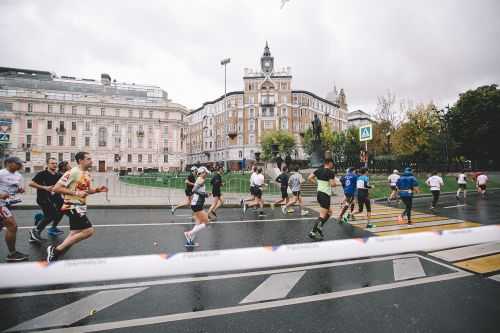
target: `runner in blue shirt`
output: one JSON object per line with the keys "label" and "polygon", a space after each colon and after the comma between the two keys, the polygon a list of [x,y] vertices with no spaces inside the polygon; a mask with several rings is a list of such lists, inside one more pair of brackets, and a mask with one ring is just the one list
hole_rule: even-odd
{"label": "runner in blue shirt", "polygon": [[349,207],[352,206],[351,212],[354,208],[353,204],[356,193],[356,187],[357,181],[356,168],[352,167],[348,169],[347,174],[343,177],[342,182],[344,191],[345,199],[340,213],[338,219],[339,223],[347,223],[349,218],[347,216],[343,217]]}
{"label": "runner in blue shirt", "polygon": [[402,225],[404,216],[407,215],[407,223],[411,225],[412,224],[411,217],[412,202],[413,196],[413,192],[418,193],[419,189],[417,180],[412,173],[412,169],[408,167],[404,170],[404,174],[397,181],[396,185],[400,194],[401,199],[405,205],[405,209],[402,214],[398,218],[398,222]]}

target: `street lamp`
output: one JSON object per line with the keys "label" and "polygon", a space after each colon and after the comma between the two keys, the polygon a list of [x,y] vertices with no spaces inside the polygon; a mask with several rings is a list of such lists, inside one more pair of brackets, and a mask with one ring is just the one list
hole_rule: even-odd
{"label": "street lamp", "polygon": [[448,115],[450,107],[449,108],[449,105],[444,108],[439,110],[437,108],[433,107],[433,109],[436,114],[438,118],[442,135],[444,135],[444,152],[446,160],[446,170],[449,171],[449,150],[448,143],[449,145],[448,130]]}
{"label": "street lamp", "polygon": [[[229,64],[231,60],[230,58],[224,58],[226,59],[222,59],[220,63],[223,67],[224,65],[224,115],[227,116],[227,103],[226,99],[227,91],[227,68],[226,70],[227,64]],[[224,169],[227,170],[227,160],[224,160]]]}

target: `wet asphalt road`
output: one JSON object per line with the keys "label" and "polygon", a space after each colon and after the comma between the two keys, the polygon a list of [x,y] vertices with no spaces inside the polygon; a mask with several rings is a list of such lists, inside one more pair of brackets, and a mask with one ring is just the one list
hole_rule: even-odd
{"label": "wet asphalt road", "polygon": [[[348,262],[288,267],[282,271],[250,270],[231,276],[224,274],[213,274],[208,280],[203,276],[185,277],[175,281],[152,279],[141,285],[133,283],[145,281],[122,281],[110,283],[71,285],[0,291],[0,331],[20,325],[15,331],[29,331],[37,329],[59,328],[58,332],[73,332],[70,327],[82,326],[84,331],[143,332],[498,332],[500,328],[500,283],[485,276],[467,273],[429,256],[425,253],[413,253],[393,257],[365,258]],[[185,251],[182,231],[190,228],[190,211],[180,209],[174,218],[167,209],[132,210],[96,209],[89,212],[89,217],[97,229],[94,237],[76,246],[66,254],[65,259],[89,258],[159,253],[173,253]],[[201,245],[195,251],[310,242],[306,235],[314,221],[315,214],[303,219],[296,215],[283,216],[278,209],[273,212],[266,208],[267,217],[259,218],[250,210],[244,218],[238,209],[227,208],[220,211],[219,221],[201,232],[197,240]],[[500,193],[494,193],[486,201],[470,195],[466,206],[452,207],[457,205],[455,197],[443,197],[437,214],[488,224],[500,223]],[[31,224],[34,211],[17,210],[16,215],[19,223],[18,250],[29,253],[32,261],[45,258],[45,247],[57,239],[49,239],[40,246],[26,243],[27,229]],[[395,280],[394,260],[419,260],[424,275],[417,279]],[[361,229],[329,222],[325,228],[326,239],[341,239],[370,235]],[[69,312],[73,314],[103,302],[108,302],[112,292],[125,293],[135,292],[93,314],[73,317],[60,310],[74,303]],[[287,284],[291,285],[285,296],[267,300],[266,296]],[[415,199],[416,210],[428,211],[429,199]],[[0,244],[0,257],[6,256],[5,244]],[[254,302],[244,303],[252,295],[258,298]],[[253,294],[259,287],[264,291],[259,295]],[[38,290],[33,294],[12,294]],[[80,291],[68,290],[75,287],[83,287]],[[133,291],[131,287],[144,289]],[[119,285],[125,282],[133,285]]]}

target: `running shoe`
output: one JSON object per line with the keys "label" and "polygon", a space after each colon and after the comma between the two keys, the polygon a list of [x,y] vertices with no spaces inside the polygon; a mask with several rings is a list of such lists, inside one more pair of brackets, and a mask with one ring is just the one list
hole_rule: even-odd
{"label": "running shoe", "polygon": [[320,226],[319,225],[316,229],[316,233],[322,238],[324,237],[323,230],[322,232],[322,227]]}
{"label": "running shoe", "polygon": [[263,217],[267,215],[262,211],[261,211],[257,214],[261,217]]}
{"label": "running shoe", "polygon": [[302,211],[301,212],[301,216],[305,216],[309,214],[309,211],[304,211],[306,210]]}
{"label": "running shoe", "polygon": [[349,221],[348,217],[346,216],[344,216],[342,220],[342,224],[343,223],[347,224]]}
{"label": "running shoe", "polygon": [[208,215],[209,219],[210,220],[212,221],[216,219],[216,217],[214,213],[212,212],[211,211]]}
{"label": "running shoe", "polygon": [[460,196],[456,195],[456,201],[459,201],[459,197]]}
{"label": "running shoe", "polygon": [[410,220],[408,220],[407,224],[410,225],[412,225],[414,223]]}
{"label": "running shoe", "polygon": [[29,231],[29,242],[32,243],[36,242],[37,243],[41,243],[43,239],[42,238],[39,231],[35,228],[34,228]]}
{"label": "running shoe", "polygon": [[12,254],[10,254],[6,257],[6,261],[9,262],[13,262],[24,261],[28,260],[29,256],[25,254],[16,251]]}
{"label": "running shoe", "polygon": [[275,204],[274,203],[270,203],[270,206],[273,211],[275,208]]}
{"label": "running shoe", "polygon": [[313,231],[311,231],[308,235],[308,237],[315,241],[319,241],[323,239],[321,235]]}
{"label": "running shoe", "polygon": [[294,213],[294,209],[292,208],[288,208],[287,212],[290,213]]}
{"label": "running shoe", "polygon": [[370,229],[375,227],[376,226],[370,223],[367,223],[366,228],[370,228]]}
{"label": "running shoe", "polygon": [[172,205],[171,208],[171,214],[174,215],[176,208],[175,210],[175,206]]}
{"label": "running shoe", "polygon": [[244,201],[242,209],[243,210],[243,214],[245,214],[247,209],[247,205]]}
{"label": "running shoe", "polygon": [[185,231],[184,233],[185,239],[186,237],[187,243],[185,244],[189,244],[193,243],[193,241],[189,232],[190,231]]}
{"label": "running shoe", "polygon": [[57,259],[56,251],[55,246],[51,245],[47,247],[47,262],[50,263],[55,262]]}
{"label": "running shoe", "polygon": [[282,206],[281,208],[283,215],[286,215],[287,214],[287,210],[286,206]]}
{"label": "running shoe", "polygon": [[56,227],[52,227],[47,230],[47,234],[51,236],[57,236],[64,233],[65,232],[60,229]]}
{"label": "running shoe", "polygon": [[435,208],[436,207],[432,206],[431,205],[430,210],[434,210]]}

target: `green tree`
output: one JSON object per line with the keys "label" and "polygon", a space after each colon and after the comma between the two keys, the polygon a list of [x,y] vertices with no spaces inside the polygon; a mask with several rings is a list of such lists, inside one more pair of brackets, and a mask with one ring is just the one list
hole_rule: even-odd
{"label": "green tree", "polygon": [[496,161],[497,166],[500,162],[500,158],[496,141],[500,132],[500,91],[497,85],[481,86],[474,90],[470,90],[460,95],[459,99],[447,114],[450,136],[456,144],[455,156],[463,156],[467,159],[478,160],[489,160]]}
{"label": "green tree", "polygon": [[262,158],[268,161],[273,158],[272,151],[272,145],[277,143],[277,153],[284,155],[292,154],[296,147],[295,137],[288,131],[277,130],[273,130],[265,133],[261,140],[262,154]]}

